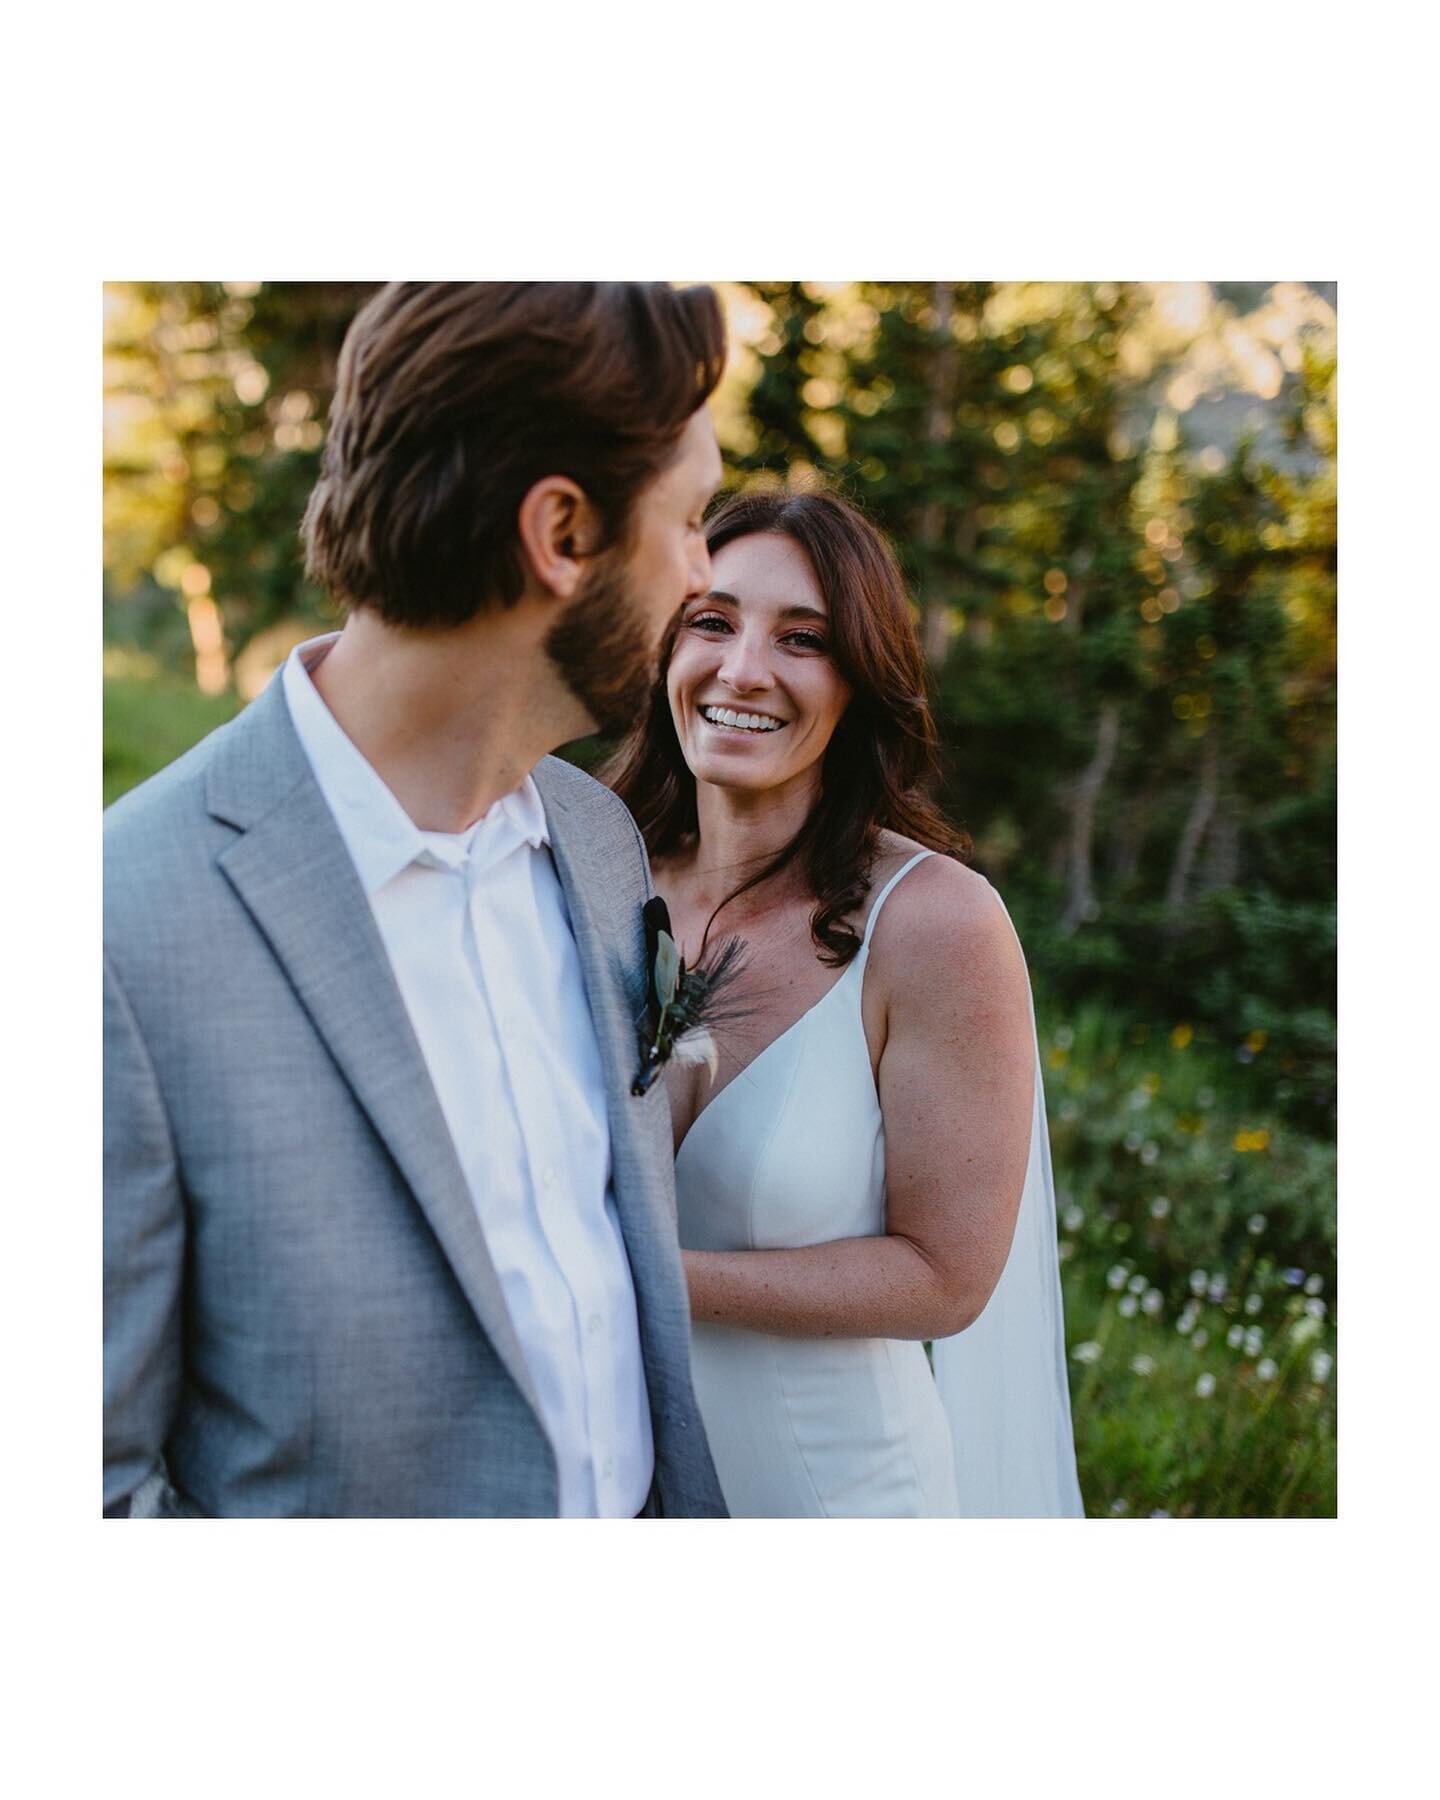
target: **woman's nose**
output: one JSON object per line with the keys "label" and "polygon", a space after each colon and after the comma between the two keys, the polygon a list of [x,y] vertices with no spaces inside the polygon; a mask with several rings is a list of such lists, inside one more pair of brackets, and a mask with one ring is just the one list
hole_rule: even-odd
{"label": "woman's nose", "polygon": [[752,692],[772,685],[773,679],[764,640],[756,635],[742,631],[730,640],[719,670],[719,678],[736,692]]}

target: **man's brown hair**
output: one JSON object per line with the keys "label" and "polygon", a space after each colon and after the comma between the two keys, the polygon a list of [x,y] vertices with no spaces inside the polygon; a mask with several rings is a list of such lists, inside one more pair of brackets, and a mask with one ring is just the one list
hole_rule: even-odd
{"label": "man's brown hair", "polygon": [[491,604],[513,604],[524,588],[516,528],[519,503],[537,480],[557,474],[575,481],[598,511],[605,550],[623,540],[634,498],[667,463],[687,421],[714,390],[725,365],[725,327],[718,299],[710,287],[674,288],[664,283],[513,283],[389,283],[356,316],[343,344],[321,471],[302,524],[307,572],[345,603],[374,607],[390,623],[417,628],[460,625]]}

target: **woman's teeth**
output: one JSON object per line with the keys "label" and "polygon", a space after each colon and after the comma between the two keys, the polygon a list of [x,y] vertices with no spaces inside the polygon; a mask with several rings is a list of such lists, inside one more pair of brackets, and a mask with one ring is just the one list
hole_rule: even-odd
{"label": "woman's teeth", "polygon": [[759,732],[767,732],[780,729],[783,722],[757,714],[736,711],[721,707],[705,706],[700,708],[703,717],[709,722],[737,729]]}

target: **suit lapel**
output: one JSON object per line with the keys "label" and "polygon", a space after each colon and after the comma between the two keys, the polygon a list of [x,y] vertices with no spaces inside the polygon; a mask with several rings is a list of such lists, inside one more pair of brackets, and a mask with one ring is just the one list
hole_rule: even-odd
{"label": "suit lapel", "polygon": [[612,1150],[616,1205],[638,1286],[651,1277],[657,1244],[674,1252],[675,1223],[664,1203],[663,1191],[653,1179],[654,1153],[641,1134],[642,1101],[629,1094],[639,1059],[636,1025],[644,1006],[644,933],[639,904],[634,905],[632,919],[618,918],[610,901],[616,878],[585,818],[572,808],[542,760],[533,773],[545,804],[552,852],[569,914],[604,1070]]}
{"label": "suit lapel", "polygon": [[235,735],[211,774],[210,810],[242,831],[217,859],[221,869],[262,933],[349,1086],[408,1183],[493,1347],[538,1417],[537,1399],[450,1135],[364,890],[294,732],[277,678],[232,729]]}

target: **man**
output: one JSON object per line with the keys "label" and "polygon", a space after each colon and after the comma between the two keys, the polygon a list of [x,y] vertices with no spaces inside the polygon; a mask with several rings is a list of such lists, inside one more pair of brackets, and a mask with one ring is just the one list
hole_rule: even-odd
{"label": "man", "polygon": [[654,284],[391,284],[354,320],[342,353],[325,457],[303,526],[309,569],[349,610],[343,632],[302,645],[249,710],[111,809],[106,818],[105,1510],[111,1515],[724,1515],[690,1382],[688,1311],[674,1224],[671,1141],[664,1084],[631,1098],[646,985],[642,907],[651,890],[638,832],[614,796],[548,752],[582,734],[624,726],[644,702],[663,626],[709,579],[700,517],[721,473],[705,403],[724,365],[724,324],[713,292]]}

